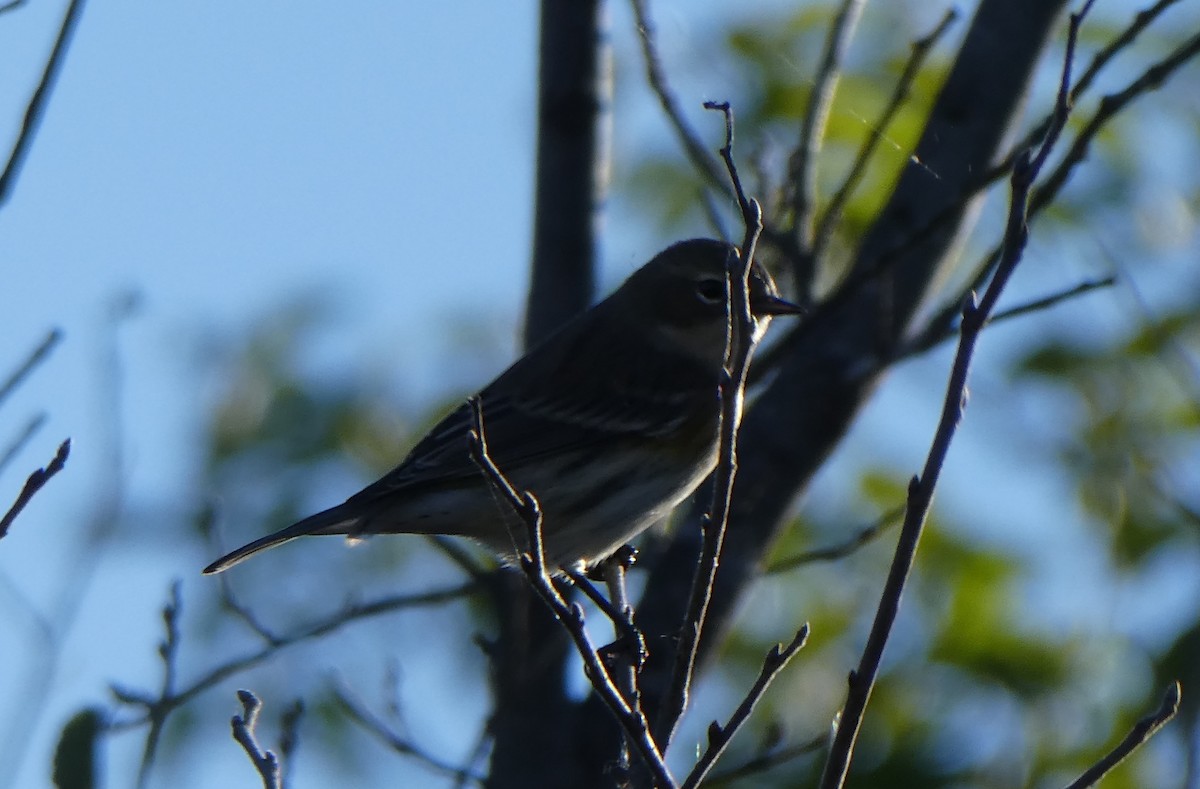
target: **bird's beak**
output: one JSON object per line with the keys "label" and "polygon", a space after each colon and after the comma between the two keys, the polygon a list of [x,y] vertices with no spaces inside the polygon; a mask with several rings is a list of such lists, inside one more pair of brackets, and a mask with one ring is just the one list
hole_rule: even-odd
{"label": "bird's beak", "polygon": [[773,294],[752,294],[751,303],[751,311],[758,316],[802,315],[806,312],[805,308]]}

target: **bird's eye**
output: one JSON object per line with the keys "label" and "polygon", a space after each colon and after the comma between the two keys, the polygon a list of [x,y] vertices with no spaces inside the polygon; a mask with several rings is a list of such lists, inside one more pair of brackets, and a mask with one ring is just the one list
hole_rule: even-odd
{"label": "bird's eye", "polygon": [[706,279],[697,282],[697,294],[700,300],[710,304],[723,303],[725,300],[725,284],[722,280],[710,279]]}

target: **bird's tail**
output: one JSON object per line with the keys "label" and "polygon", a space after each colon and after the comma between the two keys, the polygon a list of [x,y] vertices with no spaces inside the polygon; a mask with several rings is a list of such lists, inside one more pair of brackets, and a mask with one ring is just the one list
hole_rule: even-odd
{"label": "bird's tail", "polygon": [[258,539],[243,546],[216,560],[202,571],[206,575],[220,573],[259,552],[305,535],[334,534],[345,534],[353,532],[359,516],[347,513],[345,505],[340,505],[311,516],[281,530]]}

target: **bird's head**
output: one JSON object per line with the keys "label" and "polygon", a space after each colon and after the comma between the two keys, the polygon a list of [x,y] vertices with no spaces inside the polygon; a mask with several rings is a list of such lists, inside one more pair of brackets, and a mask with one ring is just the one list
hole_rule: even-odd
{"label": "bird's head", "polygon": [[[728,325],[727,265],[739,255],[736,248],[724,242],[708,239],[694,239],[675,244],[659,254],[630,277],[613,296],[623,302],[628,318],[641,323],[652,341],[684,352],[711,367],[723,365]],[[756,262],[750,272],[749,289],[751,311],[755,319],[755,341],[761,337],[773,316],[799,314],[803,309],[781,298],[768,271]]]}

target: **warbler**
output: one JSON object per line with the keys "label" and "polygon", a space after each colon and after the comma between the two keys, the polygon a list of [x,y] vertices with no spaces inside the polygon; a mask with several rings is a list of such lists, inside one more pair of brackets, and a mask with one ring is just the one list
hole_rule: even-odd
{"label": "warbler", "polygon": [[[549,568],[585,566],[604,558],[664,516],[691,493],[716,466],[720,412],[719,385],[723,375],[728,327],[726,264],[737,248],[717,240],[693,239],[670,246],[629,277],[619,289],[539,343],[479,393],[489,456],[518,489],[533,492],[542,507],[544,551]],[[210,564],[203,573],[219,573],[257,552],[305,535],[441,534],[473,538],[509,562],[528,549],[527,529],[474,463],[468,447],[473,413],[466,403],[439,422],[392,471],[342,503],[245,545]],[[750,306],[755,322],[753,341],[760,339],[773,315],[800,313],[800,308],[781,298],[769,273],[755,262],[749,281]]]}

